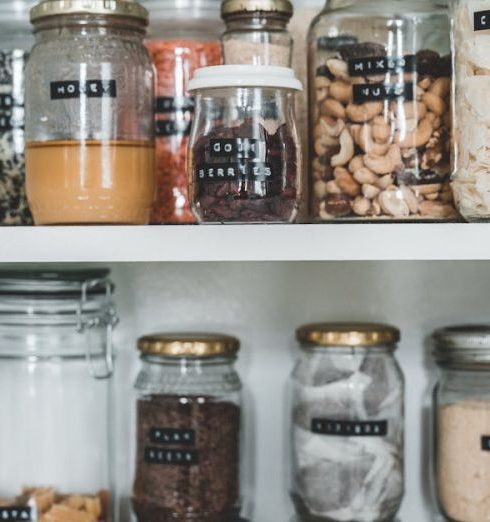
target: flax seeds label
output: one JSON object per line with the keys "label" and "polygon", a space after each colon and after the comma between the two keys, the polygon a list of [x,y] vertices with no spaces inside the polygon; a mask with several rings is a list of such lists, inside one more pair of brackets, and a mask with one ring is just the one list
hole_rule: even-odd
{"label": "flax seeds label", "polygon": [[154,447],[146,447],[144,451],[144,458],[146,463],[150,464],[173,465],[189,466],[198,464],[198,451],[189,449],[165,449]]}
{"label": "flax seeds label", "polygon": [[478,11],[474,13],[474,31],[479,31],[486,30],[490,29],[490,10],[483,11]]}
{"label": "flax seeds label", "polygon": [[375,57],[352,59],[348,61],[348,65],[349,75],[353,77],[360,76],[369,76],[389,73],[410,72],[416,72],[416,59],[415,55],[408,55],[403,57]]}
{"label": "flax seeds label", "polygon": [[30,507],[2,507],[0,510],[0,521],[33,521],[32,515],[32,511]]}
{"label": "flax seeds label", "polygon": [[195,445],[196,435],[195,430],[189,429],[159,428],[158,428],[150,428],[149,440],[154,444],[171,445]]}
{"label": "flax seeds label", "polygon": [[354,103],[359,104],[376,101],[396,100],[402,98],[407,101],[411,101],[414,100],[415,92],[415,87],[413,83],[409,82],[408,83],[398,84],[390,84],[378,83],[353,85],[353,97]]}
{"label": "flax seeds label", "polygon": [[323,418],[313,418],[311,424],[311,431],[316,434],[324,435],[337,436],[365,437],[386,436],[388,429],[388,423],[386,420],[370,421],[342,421]]}
{"label": "flax seeds label", "polygon": [[84,82],[76,81],[55,81],[50,83],[50,95],[52,100],[69,99],[75,99],[83,97],[92,98],[98,98],[109,97],[113,98],[117,97],[116,80],[88,80]]}
{"label": "flax seeds label", "polygon": [[482,451],[490,451],[490,436],[486,435],[482,436],[481,437],[481,447]]}

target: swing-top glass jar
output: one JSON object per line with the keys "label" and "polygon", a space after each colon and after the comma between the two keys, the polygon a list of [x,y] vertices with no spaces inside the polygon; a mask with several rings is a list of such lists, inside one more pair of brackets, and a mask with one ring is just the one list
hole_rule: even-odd
{"label": "swing-top glass jar", "polygon": [[451,87],[450,31],[447,6],[437,0],[380,0],[328,0],[324,9],[312,22],[309,35],[309,47],[311,212],[314,219],[327,221],[342,218],[365,220],[452,220],[457,218],[449,182],[450,171],[451,125],[450,95]]}
{"label": "swing-top glass jar", "polygon": [[224,56],[224,64],[231,65],[247,64],[254,65],[267,65],[287,67],[291,67],[292,60],[293,40],[287,29],[287,25],[293,14],[293,7],[290,0],[225,0],[222,4],[222,17],[226,24],[226,30],[222,36]]}
{"label": "swing-top glass jar", "polygon": [[83,520],[95,522],[107,522],[111,519],[110,426],[109,379],[113,371],[112,330],[117,320],[112,299],[113,286],[108,277],[108,269],[77,271],[0,272],[0,416],[2,423],[0,438],[0,490],[2,520]]}
{"label": "swing-top glass jar", "polygon": [[184,334],[160,334],[142,337],[137,344],[141,353],[142,367],[136,382],[137,401],[135,475],[133,494],[133,508],[138,522],[154,522],[158,520],[176,520],[184,522],[218,522],[238,520],[241,509],[240,480],[241,381],[233,366],[239,346],[238,338],[218,334],[188,333]]}
{"label": "swing-top glass jar", "polygon": [[152,63],[143,44],[149,13],[136,2],[125,0],[45,0],[32,9],[31,16],[36,40],[26,70],[26,178],[28,199],[36,224],[148,224],[154,196],[154,139],[153,100],[154,80]]}

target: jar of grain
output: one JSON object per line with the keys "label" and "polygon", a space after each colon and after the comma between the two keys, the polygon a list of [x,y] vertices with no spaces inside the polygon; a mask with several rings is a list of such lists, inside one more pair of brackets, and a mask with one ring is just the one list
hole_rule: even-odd
{"label": "jar of grain", "polygon": [[292,459],[291,494],[299,519],[303,521],[334,522],[352,521],[367,522],[393,520],[400,506],[404,491],[404,378],[394,355],[400,332],[394,327],[376,324],[321,323],[303,326],[296,331],[301,350],[290,380],[291,404],[291,437]]}
{"label": "jar of grain", "polygon": [[293,42],[287,26],[293,14],[293,6],[290,0],[224,0],[222,4],[222,17],[226,24],[226,30],[222,36],[222,40],[225,64],[232,65],[246,64],[257,65],[271,65],[287,67],[291,67]]}
{"label": "jar of grain", "polygon": [[26,177],[28,201],[37,224],[148,224],[155,191],[154,178],[153,66],[143,44],[148,18],[147,10],[130,0],[44,0],[32,9],[31,15],[36,41],[26,69]]}
{"label": "jar of grain", "polygon": [[136,382],[136,446],[134,482],[132,502],[137,522],[153,522],[157,520],[184,520],[209,521],[236,520],[241,510],[240,474],[241,381],[233,366],[239,347],[238,339],[225,335],[197,333],[177,334],[147,335],[138,340],[142,366]]}
{"label": "jar of grain", "polygon": [[368,221],[433,221],[457,219],[450,188],[451,116],[450,104],[451,82],[450,31],[447,8],[438,0],[380,0],[328,0],[323,11],[313,20],[309,34],[310,151],[310,202],[312,218],[318,221],[349,219]]}
{"label": "jar of grain", "polygon": [[440,369],[438,382],[434,389],[433,422],[434,429],[433,440],[433,471],[434,489],[439,509],[447,519],[468,522],[480,522],[490,520],[490,504],[488,500],[490,485],[490,326],[459,326],[441,329],[434,333],[434,358]]}

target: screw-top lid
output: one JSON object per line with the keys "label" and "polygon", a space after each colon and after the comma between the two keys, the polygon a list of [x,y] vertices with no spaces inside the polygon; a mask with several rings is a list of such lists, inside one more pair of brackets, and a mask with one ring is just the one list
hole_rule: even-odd
{"label": "screw-top lid", "polygon": [[396,344],[400,339],[400,333],[398,329],[389,325],[373,323],[316,323],[302,326],[296,330],[296,334],[297,340],[307,347],[323,346],[328,347],[360,347],[393,346],[394,349]]}
{"label": "screw-top lid", "polygon": [[433,354],[437,364],[444,367],[476,369],[484,369],[490,367],[490,325],[462,325],[442,328],[437,330],[433,333],[434,347]]}
{"label": "screw-top lid", "polygon": [[217,66],[205,67],[196,70],[193,78],[189,83],[188,91],[194,91],[200,89],[205,89],[229,87],[261,87],[282,88],[300,91],[302,90],[302,84],[295,76],[293,69],[277,66],[243,65],[219,65]]}
{"label": "screw-top lid", "polygon": [[240,342],[237,338],[223,334],[213,333],[160,333],[141,337],[138,341],[138,348],[142,354],[179,358],[185,357],[194,358],[229,357],[234,357],[238,351],[240,346]]}
{"label": "screw-top lid", "polygon": [[239,13],[261,12],[262,13],[275,13],[286,16],[292,17],[293,13],[293,6],[290,0],[224,0],[221,9],[222,17],[226,18],[227,16]]}
{"label": "screw-top lid", "polygon": [[90,14],[97,15],[109,15],[136,18],[148,23],[148,10],[135,1],[131,0],[43,0],[31,9],[30,14],[31,23],[43,18],[62,15]]}

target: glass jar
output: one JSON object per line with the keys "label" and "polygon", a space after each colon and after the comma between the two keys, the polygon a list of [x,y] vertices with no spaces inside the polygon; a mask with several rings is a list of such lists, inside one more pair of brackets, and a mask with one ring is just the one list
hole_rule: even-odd
{"label": "glass jar", "polygon": [[0,489],[2,520],[87,520],[105,522],[111,521],[112,487],[110,449],[110,377],[113,371],[112,330],[116,322],[116,314],[112,298],[113,286],[108,277],[109,269],[77,271],[0,271],[0,415],[3,420],[0,436]]}
{"label": "glass jar", "polygon": [[143,44],[148,12],[137,3],[127,0],[44,0],[30,12],[36,39],[26,70],[26,159],[27,193],[36,224],[148,224],[154,197],[154,180],[153,67]]}
{"label": "glass jar", "polygon": [[402,373],[393,354],[399,339],[399,330],[389,326],[373,324],[324,323],[307,325],[297,329],[297,338],[302,348],[290,380],[291,395],[292,478],[291,493],[300,521],[336,521],[377,522],[393,520],[400,506],[404,491],[404,382]]}
{"label": "glass jar", "polygon": [[453,220],[457,218],[450,187],[451,117],[450,103],[451,83],[450,33],[447,7],[437,0],[384,0],[376,2],[369,0],[329,0],[324,9],[312,22],[309,37],[311,211],[313,219],[330,221],[339,218],[366,220]]}
{"label": "glass jar", "polygon": [[221,522],[225,520],[235,520],[240,510],[240,435],[241,413],[241,382],[234,368],[234,363],[240,342],[235,338],[216,334],[159,334],[143,337],[138,342],[142,364],[135,386],[137,395],[136,466],[133,494],[133,507],[137,522],[154,522],[158,520],[174,520],[206,522]]}
{"label": "glass jar", "polygon": [[219,65],[222,61],[222,52],[219,37],[222,31],[222,23],[219,17],[220,0],[147,0],[142,3],[149,9],[151,22],[146,45],[156,69],[156,171],[157,195],[152,211],[151,224],[195,224],[195,218],[191,210],[188,197],[187,158],[190,131],[194,113],[194,101],[188,91],[188,84],[197,68],[206,66]]}
{"label": "glass jar", "polygon": [[31,1],[13,0],[0,3],[0,23],[1,27],[0,36],[0,225],[32,225],[32,217],[27,202],[25,191],[24,132],[24,73],[26,61],[33,42],[29,21],[29,9],[32,5]]}
{"label": "glass jar", "polygon": [[454,108],[454,126],[455,156],[452,186],[457,208],[467,221],[490,221],[490,208],[489,189],[490,185],[489,162],[490,155],[487,145],[490,134],[489,106],[487,101],[490,90],[490,61],[488,57],[490,28],[489,3],[483,0],[453,0],[451,3],[453,36],[455,81]]}
{"label": "glass jar", "polygon": [[300,197],[301,153],[295,120],[294,105],[295,93],[301,90],[301,84],[294,76],[292,69],[279,67],[242,65],[234,66],[225,65],[199,69],[190,84],[189,91],[195,92],[197,109],[190,142],[189,176],[191,205],[200,223],[292,222],[296,215]]}
{"label": "glass jar", "polygon": [[489,378],[490,366],[490,326],[458,326],[441,329],[434,333],[434,357],[439,369],[439,377],[433,393],[433,479],[439,510],[447,519],[468,522],[481,522],[490,519],[490,506],[488,502],[488,492],[490,488],[490,396]]}
{"label": "glass jar", "polygon": [[226,30],[222,36],[222,40],[225,64],[230,65],[248,64],[253,65],[267,65],[287,67],[291,67],[293,42],[287,26],[293,14],[293,6],[289,0],[249,0],[245,2],[241,0],[224,0],[222,4],[222,17],[226,25]]}

